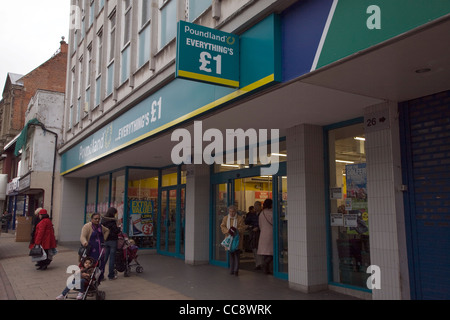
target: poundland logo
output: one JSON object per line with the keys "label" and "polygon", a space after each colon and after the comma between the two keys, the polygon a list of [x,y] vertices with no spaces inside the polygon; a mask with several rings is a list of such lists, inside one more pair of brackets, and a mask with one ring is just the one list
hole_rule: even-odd
{"label": "poundland logo", "polygon": [[[226,35],[220,36],[210,31],[204,31],[198,30],[191,28],[188,24],[184,28],[184,32],[190,35],[202,38],[209,40],[213,40],[221,42],[230,46],[234,45],[235,41],[235,38]],[[186,45],[202,49],[221,53],[232,56],[234,55],[234,51],[232,47],[223,46],[208,42],[192,38],[186,37]]]}
{"label": "poundland logo", "polygon": [[197,30],[192,28],[188,25],[185,25],[184,32],[194,36],[201,37],[207,39],[218,41],[229,44],[229,45],[233,45],[235,41],[235,38],[225,35],[221,35],[221,36],[216,34],[211,31],[205,31]]}
{"label": "poundland logo", "polygon": [[[245,164],[248,157],[248,164],[261,164],[261,175],[273,175],[277,173],[279,168],[279,129],[271,129],[269,134],[269,130],[265,129],[248,129],[245,131],[242,129],[226,129],[225,139],[220,129],[210,128],[203,132],[203,126],[201,121],[194,121],[194,137],[192,137],[190,132],[186,129],[178,129],[174,130],[171,136],[171,141],[178,141],[179,143],[173,147],[171,154],[172,162],[177,165],[182,164],[200,164],[205,163],[209,165],[216,164],[226,164],[230,165],[239,164]],[[211,142],[204,147],[204,142]],[[267,151],[270,144],[270,153]]]}

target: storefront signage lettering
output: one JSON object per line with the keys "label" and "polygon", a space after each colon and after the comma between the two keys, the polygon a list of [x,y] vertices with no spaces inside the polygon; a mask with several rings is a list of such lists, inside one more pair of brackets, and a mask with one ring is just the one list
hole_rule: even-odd
{"label": "storefront signage lettering", "polygon": [[388,108],[384,110],[376,111],[365,115],[365,120],[364,118],[365,126],[365,133],[377,131],[390,128],[389,112]]}
{"label": "storefront signage lettering", "polygon": [[162,96],[150,102],[141,103],[141,111],[138,117],[126,114],[118,118],[88,139],[86,143],[80,144],[78,157],[80,162],[84,162],[88,159],[94,158],[99,155],[112,149],[121,144],[123,140],[127,141],[130,137],[132,138],[148,131],[148,127],[162,118]]}
{"label": "storefront signage lettering", "polygon": [[239,37],[233,34],[183,21],[178,22],[177,46],[176,69],[176,76],[181,78],[212,83],[236,88],[239,87]]}
{"label": "storefront signage lettering", "polygon": [[159,99],[152,102],[150,110],[136,119],[125,125],[118,130],[118,134],[115,139],[116,142],[124,138],[133,133],[145,128],[151,123],[155,122],[159,119],[161,119],[162,107],[162,96]]}
{"label": "storefront signage lettering", "polygon": [[19,182],[20,178],[16,177],[17,178],[12,179],[12,181],[7,184],[7,193],[8,195],[12,193],[17,192],[19,189]]}

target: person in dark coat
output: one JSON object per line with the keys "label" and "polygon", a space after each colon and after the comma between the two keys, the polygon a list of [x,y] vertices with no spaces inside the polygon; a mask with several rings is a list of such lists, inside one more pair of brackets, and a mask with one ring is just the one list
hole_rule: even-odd
{"label": "person in dark coat", "polygon": [[109,234],[105,242],[105,266],[109,259],[109,266],[108,279],[111,280],[118,279],[114,271],[115,259],[117,248],[118,236],[121,232],[120,228],[118,227],[118,223],[116,217],[115,217],[117,213],[117,209],[113,207],[110,207],[102,218],[102,225],[110,230]]}
{"label": "person in dark coat", "polygon": [[39,244],[45,251],[47,255],[47,259],[37,262],[37,270],[43,270],[47,269],[47,266],[51,263],[54,249],[57,247],[55,238],[53,225],[50,219],[46,209],[41,209],[39,212],[39,217],[40,221],[36,226],[33,242],[29,247],[30,249]]}

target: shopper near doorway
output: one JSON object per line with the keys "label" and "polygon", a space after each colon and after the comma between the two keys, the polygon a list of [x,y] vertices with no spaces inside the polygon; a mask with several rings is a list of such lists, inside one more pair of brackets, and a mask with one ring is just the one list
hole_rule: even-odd
{"label": "shopper near doorway", "polygon": [[257,253],[263,257],[263,271],[267,274],[273,274],[273,218],[272,203],[272,199],[266,199],[263,204],[262,212],[259,215],[259,222],[260,234]]}
{"label": "shopper near doorway", "polygon": [[110,207],[102,218],[101,223],[102,225],[110,230],[109,234],[105,241],[105,265],[109,262],[109,266],[108,279],[113,280],[117,279],[117,275],[115,273],[115,268],[114,270],[116,251],[117,251],[118,235],[122,232],[118,226],[118,222],[116,218],[117,209],[113,207]]}
{"label": "shopper near doorway", "polygon": [[[245,224],[248,226],[250,238],[250,246],[254,256],[255,262],[255,269],[260,271],[261,267],[261,260],[257,253],[260,232],[259,227],[259,214],[261,210],[261,202],[257,201],[254,206],[249,206],[249,211],[246,216],[245,220]],[[256,207],[258,208],[258,212],[256,211]]]}
{"label": "shopper near doorway", "polygon": [[243,234],[245,230],[245,225],[243,217],[237,214],[236,206],[232,205],[228,207],[228,214],[224,217],[220,226],[222,233],[226,236],[230,235],[234,236],[237,229],[240,236],[239,249],[233,252],[229,252],[230,258],[230,274],[233,275],[238,276],[239,270],[240,258],[240,254],[243,249]]}

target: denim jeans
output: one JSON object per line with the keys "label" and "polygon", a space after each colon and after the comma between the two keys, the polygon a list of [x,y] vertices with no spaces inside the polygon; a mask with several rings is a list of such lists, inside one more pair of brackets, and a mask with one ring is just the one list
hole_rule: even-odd
{"label": "denim jeans", "polygon": [[[73,288],[75,289],[79,289],[79,292],[84,293],[86,287],[88,283],[89,282],[85,279],[80,279],[80,288]],[[71,288],[67,287],[62,291],[61,295],[65,296],[70,292]]]}
{"label": "denim jeans", "polygon": [[114,269],[115,263],[115,259],[117,248],[117,240],[111,240],[105,242],[105,258],[104,262],[106,266],[107,263],[109,259],[109,269],[108,278],[110,279],[114,278],[115,274]]}

